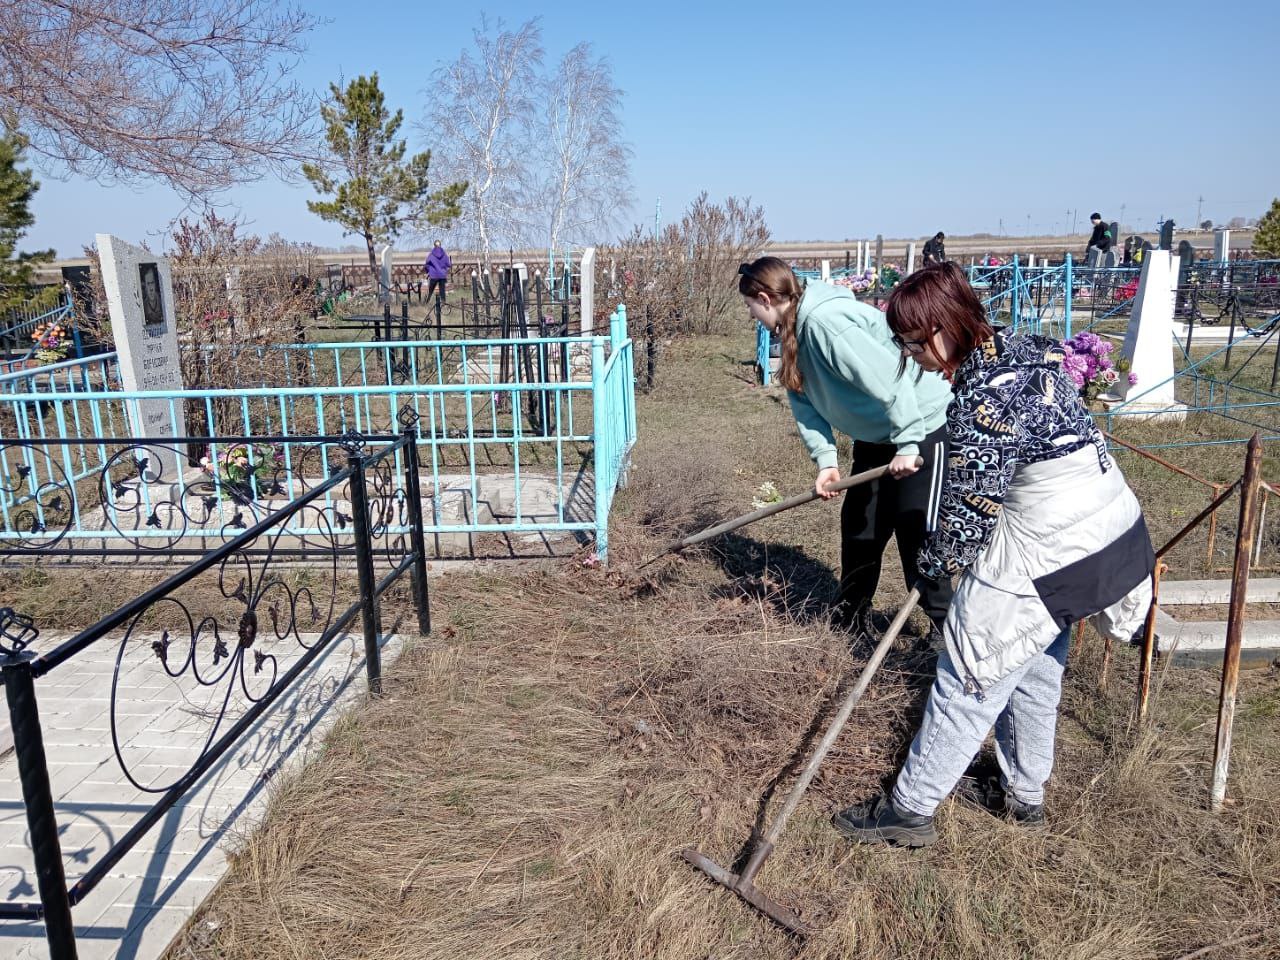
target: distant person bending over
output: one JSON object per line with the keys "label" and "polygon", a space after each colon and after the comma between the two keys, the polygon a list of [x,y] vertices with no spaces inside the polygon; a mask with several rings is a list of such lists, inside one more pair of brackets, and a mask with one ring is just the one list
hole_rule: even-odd
{"label": "distant person bending over", "polygon": [[436,240],[424,264],[429,279],[428,294],[429,303],[438,289],[441,303],[446,302],[446,291],[448,272],[451,266],[451,259],[443,247],[440,240]]}
{"label": "distant person bending over", "polygon": [[924,266],[943,263],[946,259],[944,244],[945,237],[944,232],[940,231],[925,243],[923,250],[923,262]]}
{"label": "distant person bending over", "polygon": [[[781,340],[781,363],[777,380],[785,386],[801,439],[818,469],[814,488],[825,500],[838,496],[825,488],[840,478],[834,434],[837,429],[854,439],[852,473],[887,465],[890,475],[847,491],[841,513],[841,577],[835,619],[858,642],[875,641],[871,604],[880,578],[883,553],[891,536],[895,536],[907,583],[917,580],[914,558],[924,540],[927,517],[936,511],[942,472],[946,461],[945,412],[950,393],[946,384],[937,374],[920,372],[910,363],[911,375],[897,377],[898,357],[883,312],[861,302],[847,289],[812,280],[803,286],[793,271],[781,258],[765,257],[739,267],[739,289],[753,318]],[[949,580],[927,584],[921,606],[939,630],[952,595]],[[924,457],[923,470],[915,466],[916,455]]]}
{"label": "distant person bending over", "polygon": [[1093,229],[1086,252],[1086,262],[1089,266],[1098,267],[1103,265],[1106,253],[1110,250],[1113,243],[1113,239],[1108,225],[1098,212],[1093,212],[1090,218],[1093,225]]}
{"label": "distant person bending over", "polygon": [[1150,602],[1154,555],[1142,512],[1063,365],[1063,345],[1046,337],[996,333],[960,267],[949,264],[922,270],[903,280],[888,299],[888,322],[902,348],[904,379],[915,369],[941,371],[955,392],[946,416],[952,450],[937,524],[919,555],[919,573],[925,586],[961,574],[944,627],[945,652],[940,655],[924,716],[890,796],[835,814],[836,831],[859,841],[923,846],[935,841],[934,811],[955,787],[993,726],[1007,817],[1023,826],[1043,823],[1044,788],[1052,770],[1057,712],[1072,623],[1086,618],[1111,639],[1129,639],[1144,621]]}

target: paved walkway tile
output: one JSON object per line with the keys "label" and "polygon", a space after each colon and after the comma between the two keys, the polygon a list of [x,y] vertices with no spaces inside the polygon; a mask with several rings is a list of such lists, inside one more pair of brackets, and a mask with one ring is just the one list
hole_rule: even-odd
{"label": "paved walkway tile", "polygon": [[[244,686],[256,697],[272,682],[271,662],[246,657],[243,683],[224,672],[229,661],[199,663],[206,684],[197,683],[190,669],[173,678],[187,652],[174,644],[173,664],[160,660],[148,637],[132,640],[126,650],[103,641],[37,681],[37,693],[68,884],[83,876],[150,808],[166,786],[182,776],[209,742],[225,733],[251,703]],[[266,785],[283,764],[303,762],[309,747],[336,718],[340,708],[365,696],[363,645],[358,635],[341,636],[256,723],[237,746],[207,771],[197,786],[167,812],[73,910],[81,959],[151,960],[160,955],[218,882],[226,868],[226,847],[250,828],[266,807]],[[32,856],[14,754],[0,758],[0,898],[8,902],[38,901]],[[0,960],[48,957],[43,924],[0,920]],[[256,644],[253,650],[273,657],[280,675],[303,653],[296,645],[274,641]],[[384,666],[400,651],[397,638],[384,639]],[[117,684],[114,714],[120,759],[112,743],[112,680]],[[58,639],[45,636],[39,641],[40,650],[52,650]]]}

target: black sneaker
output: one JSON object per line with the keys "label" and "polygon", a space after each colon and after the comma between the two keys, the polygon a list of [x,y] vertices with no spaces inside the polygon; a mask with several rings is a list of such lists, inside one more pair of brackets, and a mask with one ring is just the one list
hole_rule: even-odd
{"label": "black sneaker", "polygon": [[900,811],[889,798],[882,795],[867,803],[850,807],[834,815],[832,819],[833,826],[841,835],[863,843],[886,842],[913,848],[928,846],[937,840],[937,835],[933,817]]}
{"label": "black sneaker", "polygon": [[921,653],[931,653],[939,655],[945,650],[945,640],[942,631],[936,624],[931,622],[926,635],[915,640],[914,647],[915,651]]}
{"label": "black sneaker", "polygon": [[1046,826],[1046,821],[1042,803],[1034,805],[1024,803],[1011,795],[1005,794],[1002,815],[1017,826],[1029,828],[1039,828]]}
{"label": "black sneaker", "polygon": [[864,650],[868,652],[878,644],[881,637],[881,631],[876,628],[875,618],[871,608],[863,607],[847,618],[843,617],[838,618],[836,622],[838,627],[842,629],[848,634],[850,651],[856,652]]}

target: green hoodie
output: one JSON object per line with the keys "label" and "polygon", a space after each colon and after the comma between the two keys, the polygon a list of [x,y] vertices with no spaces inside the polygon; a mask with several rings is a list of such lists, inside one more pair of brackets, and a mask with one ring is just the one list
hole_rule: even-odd
{"label": "green hoodie", "polygon": [[925,373],[918,383],[919,367],[910,359],[902,376],[898,377],[899,351],[893,344],[884,313],[858,301],[850,290],[811,280],[805,287],[797,315],[798,363],[803,380],[803,393],[789,391],[789,399],[802,441],[820,470],[838,465],[833,427],[859,441],[896,445],[898,455],[917,455],[919,441],[943,424],[951,395],[950,385],[936,373]]}

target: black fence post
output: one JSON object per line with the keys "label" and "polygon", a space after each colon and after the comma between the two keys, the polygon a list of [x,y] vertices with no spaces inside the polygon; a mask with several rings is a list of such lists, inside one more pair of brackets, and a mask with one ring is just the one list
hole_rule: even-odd
{"label": "black fence post", "polygon": [[38,888],[43,909],[46,934],[52,960],[76,960],[77,950],[53,800],[37,706],[30,652],[0,655],[16,758],[33,852]]}
{"label": "black fence post", "polygon": [[385,340],[389,342],[393,340],[391,309],[390,303],[383,303],[383,321],[385,329]]}
{"label": "black fence post", "polygon": [[373,694],[382,693],[379,639],[379,613],[373,559],[373,549],[369,518],[369,506],[364,471],[365,459],[357,448],[348,448],[348,465],[353,471],[349,484],[358,577],[361,595],[362,621],[369,691]]}
{"label": "black fence post", "polygon": [[[407,299],[401,302],[400,330],[401,334],[401,341],[406,343],[410,340],[409,331],[409,303]],[[409,376],[411,347],[403,346],[401,353],[401,363],[404,370],[404,375],[407,383]]]}
{"label": "black fence post", "polygon": [[429,635],[431,630],[427,568],[421,488],[419,455],[417,443],[419,433],[416,413],[404,426],[403,433],[407,440],[405,448],[406,480],[410,525],[410,537],[414,558],[411,574],[411,582],[420,634]]}

